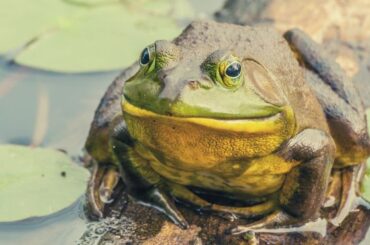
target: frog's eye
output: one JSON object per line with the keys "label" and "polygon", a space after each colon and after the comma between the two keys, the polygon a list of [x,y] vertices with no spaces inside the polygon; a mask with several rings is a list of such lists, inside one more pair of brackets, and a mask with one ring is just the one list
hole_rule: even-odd
{"label": "frog's eye", "polygon": [[241,64],[237,61],[236,61],[232,63],[227,66],[226,69],[225,74],[230,77],[232,78],[236,78],[236,77],[240,76],[241,72]]}
{"label": "frog's eye", "polygon": [[156,48],[154,44],[147,46],[141,53],[140,55],[139,62],[142,69],[140,70],[143,72],[146,74],[146,73],[150,73],[155,68],[156,58]]}
{"label": "frog's eye", "polygon": [[223,61],[219,64],[219,69],[220,79],[218,79],[224,87],[234,89],[238,87],[242,82],[242,66],[240,62],[234,57],[233,56],[229,58],[231,59],[227,59]]}
{"label": "frog's eye", "polygon": [[142,52],[140,58],[140,64],[143,66],[147,65],[148,63],[149,65],[150,60],[151,56],[150,58],[150,53],[149,48],[145,48]]}

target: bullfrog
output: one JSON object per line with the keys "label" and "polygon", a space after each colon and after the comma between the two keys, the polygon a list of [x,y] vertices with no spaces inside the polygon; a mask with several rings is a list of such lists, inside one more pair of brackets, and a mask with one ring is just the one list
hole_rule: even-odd
{"label": "bullfrog", "polygon": [[186,229],[188,223],[178,210],[177,203],[182,202],[198,210],[256,220],[247,227],[254,229],[296,224],[317,218],[325,201],[332,169],[341,168],[352,168],[362,165],[370,152],[370,144],[363,104],[351,82],[337,64],[313,41],[304,33],[297,29],[290,30],[282,36],[272,28],[264,26],[240,26],[209,21],[197,21],[192,23],[173,41],[159,40],[145,47],[134,64],[125,70],[109,87],[96,111],[85,146],[96,163],[88,189],[89,203],[94,213],[101,217],[120,179],[122,179],[130,196],[141,203],[156,208],[178,225]]}

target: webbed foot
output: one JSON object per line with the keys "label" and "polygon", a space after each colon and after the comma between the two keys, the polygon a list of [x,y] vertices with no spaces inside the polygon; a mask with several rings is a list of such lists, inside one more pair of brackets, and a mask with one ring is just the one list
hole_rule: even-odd
{"label": "webbed foot", "polygon": [[103,166],[97,163],[94,163],[92,175],[89,182],[87,196],[89,206],[93,214],[101,219],[104,215],[104,210],[105,204],[111,203],[113,200],[111,198],[113,191],[117,184],[119,180],[119,175],[118,171],[116,167],[112,165]]}
{"label": "webbed foot", "polygon": [[326,199],[323,205],[324,208],[331,208],[338,204],[337,196],[340,195],[341,183],[342,180],[340,179],[342,178],[340,170],[335,169],[332,173],[330,179],[331,177],[326,193]]}
{"label": "webbed foot", "polygon": [[323,238],[326,234],[327,226],[327,221],[324,219],[318,219],[314,221],[308,222],[300,222],[295,218],[287,214],[282,211],[277,211],[263,219],[244,226],[238,226],[229,232],[234,235],[243,234],[249,234],[249,236],[254,237],[255,234],[260,233],[272,233],[279,234],[295,232],[312,232],[320,234]]}
{"label": "webbed foot", "polygon": [[361,198],[357,198],[358,183],[359,183],[365,167],[364,163],[363,165],[357,166],[348,167],[341,170],[341,191],[339,200],[339,206],[336,213],[334,218],[330,219],[331,223],[337,226],[339,226],[341,223],[347,216],[350,212],[354,210]]}
{"label": "webbed foot", "polygon": [[276,211],[271,214],[259,220],[246,225],[238,226],[237,227],[230,230],[230,233],[235,235],[240,234],[251,232],[255,233],[259,231],[260,232],[265,232],[269,230],[276,230],[276,227],[285,226],[293,223],[297,220],[296,219],[289,215],[281,211]]}

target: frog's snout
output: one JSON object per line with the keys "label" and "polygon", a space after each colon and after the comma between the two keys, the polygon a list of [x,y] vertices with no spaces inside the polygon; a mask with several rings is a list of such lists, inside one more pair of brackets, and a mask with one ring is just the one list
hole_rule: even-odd
{"label": "frog's snout", "polygon": [[182,91],[188,90],[192,91],[197,90],[201,88],[201,82],[197,79],[182,79],[184,80],[176,81],[168,81],[164,83],[166,84],[164,87],[159,96],[160,98],[164,99],[168,99],[172,101],[174,101],[184,92]]}
{"label": "frog's snout", "polygon": [[159,95],[160,98],[165,98],[173,101],[184,92],[197,90],[206,86],[208,87],[212,85],[207,79],[203,78],[200,68],[195,65],[189,66],[191,65],[180,65],[178,67],[158,72],[158,78],[163,85],[163,89]]}

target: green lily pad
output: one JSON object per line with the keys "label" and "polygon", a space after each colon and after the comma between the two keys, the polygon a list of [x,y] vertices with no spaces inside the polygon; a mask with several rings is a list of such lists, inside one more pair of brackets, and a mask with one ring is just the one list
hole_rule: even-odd
{"label": "green lily pad", "polygon": [[115,6],[107,6],[91,10],[88,15],[84,16],[80,20],[58,32],[52,33],[36,42],[28,49],[26,49],[15,58],[17,62],[28,66],[37,67],[49,70],[69,72],[87,72],[92,70],[97,71],[119,69],[128,66],[138,59],[139,54],[143,48],[152,42],[158,39],[167,39],[176,36],[180,31],[176,25],[166,18],[158,17],[149,19],[144,15],[131,13],[123,8],[118,8]]}
{"label": "green lily pad", "polygon": [[142,0],[63,0],[5,0],[0,2],[0,54],[24,46],[13,58],[17,63],[37,68],[62,72],[78,72],[101,71],[117,69],[121,69],[133,63],[143,48],[154,41],[160,39],[171,39],[180,33],[181,27],[176,23],[187,16],[191,19],[193,12],[187,0],[160,0],[156,1]]}
{"label": "green lily pad", "polygon": [[1,145],[0,148],[0,217],[0,222],[8,222],[22,220],[31,217],[45,216],[61,210],[69,206],[79,198],[85,192],[89,173],[86,169],[75,164],[71,160],[66,154],[52,149],[32,148],[14,145]]}
{"label": "green lily pad", "polygon": [[170,5],[168,0],[155,0],[157,1],[149,0],[123,0],[122,3],[129,9],[139,12],[147,14],[151,16],[165,16],[170,17],[177,20],[187,18],[194,18],[194,10],[191,6],[188,1],[180,0],[172,0]]}
{"label": "green lily pad", "polygon": [[31,1],[25,0],[4,0],[0,2],[0,53],[4,53],[20,47],[30,42],[39,36],[63,26],[74,20],[79,15],[83,14],[88,9],[82,8],[77,8],[68,4],[67,4],[60,0],[35,0]]}
{"label": "green lily pad", "polygon": [[123,0],[62,0],[66,2],[66,3],[78,5],[91,7],[95,7],[101,5],[114,4],[118,3]]}

